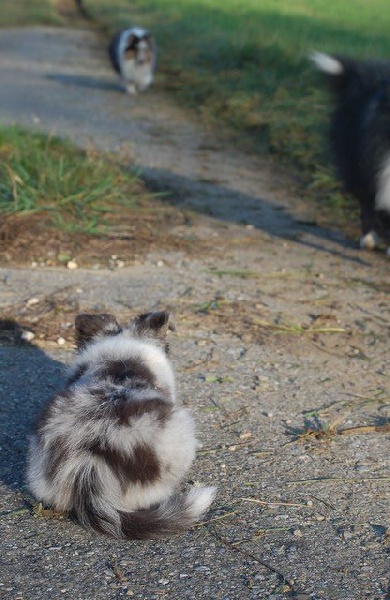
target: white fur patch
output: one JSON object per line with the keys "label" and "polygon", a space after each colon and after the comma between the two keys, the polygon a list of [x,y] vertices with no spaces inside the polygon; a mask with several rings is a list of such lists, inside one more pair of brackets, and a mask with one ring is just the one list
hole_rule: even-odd
{"label": "white fur patch", "polygon": [[191,490],[187,496],[187,502],[192,515],[194,519],[198,519],[209,507],[215,497],[217,491],[217,487],[212,487],[196,488],[196,487]]}
{"label": "white fur patch", "polygon": [[121,65],[121,73],[126,87],[126,91],[130,94],[135,94],[139,91],[143,91],[150,86],[153,80],[153,71],[149,63],[138,65],[135,60],[122,60]]}
{"label": "white fur patch", "polygon": [[162,349],[150,342],[128,337],[127,331],[115,336],[97,340],[85,349],[77,358],[70,373],[74,373],[80,365],[86,364],[90,366],[94,365],[98,367],[110,360],[125,360],[129,358],[133,358],[139,360],[148,366],[156,377],[156,385],[168,388],[172,393],[170,400],[175,402],[175,383],[173,370],[165,353]]}
{"label": "white fur patch", "polygon": [[375,201],[375,206],[376,210],[382,210],[390,213],[390,153],[384,161],[381,169],[378,175],[377,182],[377,190]]}
{"label": "white fur patch", "polygon": [[310,55],[310,59],[314,62],[317,68],[322,71],[331,75],[341,75],[344,71],[344,67],[340,61],[326,54],[318,52],[315,52]]}

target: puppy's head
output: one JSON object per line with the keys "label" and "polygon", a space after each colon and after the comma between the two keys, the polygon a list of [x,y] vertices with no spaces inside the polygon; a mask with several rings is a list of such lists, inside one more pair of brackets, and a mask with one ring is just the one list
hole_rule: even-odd
{"label": "puppy's head", "polygon": [[77,350],[81,350],[94,341],[105,337],[118,335],[123,332],[127,332],[133,337],[151,339],[163,343],[167,352],[169,347],[167,340],[168,332],[176,330],[175,329],[171,313],[167,311],[157,311],[139,315],[126,327],[120,326],[114,316],[110,314],[85,314],[77,315],[75,321],[75,338]]}

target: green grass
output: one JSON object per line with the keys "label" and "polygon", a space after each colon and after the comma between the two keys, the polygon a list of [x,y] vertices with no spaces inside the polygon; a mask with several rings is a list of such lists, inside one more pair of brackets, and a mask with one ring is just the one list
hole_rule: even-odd
{"label": "green grass", "polygon": [[[158,43],[158,61],[157,84],[175,94],[180,102],[195,109],[206,122],[223,122],[248,135],[257,151],[274,154],[277,158],[297,166],[311,184],[307,194],[330,198],[333,210],[345,211],[345,201],[334,178],[326,140],[330,103],[320,78],[306,57],[313,50],[344,53],[359,57],[390,57],[390,12],[387,0],[352,0],[346,3],[339,0],[227,0],[101,0],[83,0],[83,5],[91,18],[109,35],[121,27],[137,25],[151,29]],[[55,7],[55,0],[0,0],[2,26],[64,23]]]}
{"label": "green grass", "polygon": [[14,214],[27,215],[34,213],[40,213],[49,224],[66,232],[96,234],[105,233],[112,217],[124,207],[133,207],[142,194],[142,189],[136,176],[102,155],[88,153],[75,149],[70,143],[40,134],[31,133],[15,127],[0,127],[0,215]]}
{"label": "green grass", "polygon": [[390,13],[388,0],[352,0],[345,2],[337,0],[223,0],[103,0],[83,0],[87,12],[110,35],[117,28],[134,24],[153,30],[159,48],[158,71],[160,84],[176,93],[182,102],[195,108],[207,120],[220,120],[242,131],[251,133],[258,152],[269,152],[293,162],[309,174],[319,193],[324,187],[327,191],[332,178],[325,138],[329,109],[329,102],[319,77],[306,57],[313,50],[347,53],[359,57],[390,57]]}
{"label": "green grass", "polygon": [[15,27],[31,25],[61,25],[63,22],[56,9],[54,0],[0,0],[1,27]]}

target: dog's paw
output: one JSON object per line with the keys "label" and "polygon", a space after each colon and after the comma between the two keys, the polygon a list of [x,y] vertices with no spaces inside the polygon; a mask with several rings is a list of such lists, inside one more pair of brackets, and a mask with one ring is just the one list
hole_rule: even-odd
{"label": "dog's paw", "polygon": [[137,90],[136,86],[132,83],[127,83],[125,87],[126,91],[129,95],[135,95],[137,94]]}
{"label": "dog's paw", "polygon": [[379,238],[375,231],[371,231],[364,235],[360,238],[360,248],[364,249],[373,250],[375,249],[379,242]]}

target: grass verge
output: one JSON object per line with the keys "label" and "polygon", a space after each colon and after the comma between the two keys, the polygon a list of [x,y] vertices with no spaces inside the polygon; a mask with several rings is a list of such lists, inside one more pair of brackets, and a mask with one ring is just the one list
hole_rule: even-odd
{"label": "grass verge", "polygon": [[289,0],[226,0],[222,3],[216,0],[83,0],[83,5],[91,18],[111,35],[117,28],[135,25],[151,28],[156,38],[159,50],[158,76],[164,87],[175,92],[181,101],[197,109],[206,120],[222,119],[231,126],[253,135],[257,151],[272,153],[283,159],[294,163],[308,175],[316,195],[331,192],[334,209],[344,201],[332,176],[325,139],[329,108],[329,102],[319,78],[306,57],[313,50],[344,53],[361,57],[390,57],[390,13],[387,0],[355,0],[349,3],[331,0],[325,3],[320,0],[301,0],[293,3]]}
{"label": "grass verge", "polygon": [[135,174],[130,172],[104,156],[79,150],[69,143],[53,137],[35,133],[31,133],[17,127],[0,127],[0,215],[28,215],[35,214],[42,215],[48,224],[68,233],[102,234],[106,231],[112,217],[125,208],[133,207],[144,192]]}
{"label": "grass verge", "polygon": [[0,0],[1,27],[17,27],[31,25],[59,25],[63,24],[63,20],[59,14],[54,0]]}

